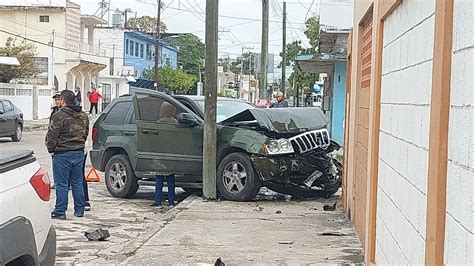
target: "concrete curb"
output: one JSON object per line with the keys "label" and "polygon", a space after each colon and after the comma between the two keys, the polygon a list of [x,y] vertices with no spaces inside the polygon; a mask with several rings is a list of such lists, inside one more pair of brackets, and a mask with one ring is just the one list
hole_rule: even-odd
{"label": "concrete curb", "polygon": [[24,132],[28,132],[39,131],[47,130],[48,129],[48,125],[40,124],[42,125],[25,125],[23,129]]}
{"label": "concrete curb", "polygon": [[200,198],[196,195],[192,194],[179,203],[173,208],[169,210],[162,215],[160,220],[163,222],[155,227],[151,227],[141,234],[135,239],[130,242],[123,248],[117,252],[118,254],[112,258],[114,262],[118,263],[122,263],[130,257],[134,255],[138,249],[150,239],[154,236],[163,228],[171,222],[177,215],[183,211],[187,210],[193,201]]}

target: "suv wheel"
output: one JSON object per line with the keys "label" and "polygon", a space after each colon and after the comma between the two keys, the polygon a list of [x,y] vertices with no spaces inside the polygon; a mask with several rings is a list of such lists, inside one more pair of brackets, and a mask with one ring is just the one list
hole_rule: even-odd
{"label": "suv wheel", "polygon": [[136,193],[138,189],[138,185],[137,180],[127,156],[123,154],[118,154],[111,157],[107,163],[105,169],[105,181],[107,188],[109,192],[113,197],[124,198],[128,198],[133,197]]}
{"label": "suv wheel", "polygon": [[22,136],[22,126],[19,124],[17,124],[15,128],[15,131],[13,137],[12,135],[12,140],[15,142],[19,142],[21,140]]}
{"label": "suv wheel", "polygon": [[236,201],[248,201],[253,199],[258,193],[261,187],[261,183],[255,172],[248,155],[241,153],[232,153],[228,155],[220,162],[217,173],[217,184],[219,192],[225,199]]}

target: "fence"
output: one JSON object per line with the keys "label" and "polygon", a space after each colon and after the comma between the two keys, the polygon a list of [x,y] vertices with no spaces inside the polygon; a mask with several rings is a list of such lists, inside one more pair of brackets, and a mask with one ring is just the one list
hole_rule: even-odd
{"label": "fence", "polygon": [[47,118],[49,117],[52,104],[53,104],[52,97],[53,90],[50,87],[42,85],[18,84],[0,83],[0,98],[7,99],[14,103],[16,106],[22,110],[25,120],[31,120]]}

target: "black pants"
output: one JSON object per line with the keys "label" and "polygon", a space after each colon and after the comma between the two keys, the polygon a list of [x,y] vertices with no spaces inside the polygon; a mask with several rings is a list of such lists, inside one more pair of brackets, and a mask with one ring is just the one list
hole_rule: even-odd
{"label": "black pants", "polygon": [[95,114],[99,113],[98,112],[98,106],[97,108],[98,104],[96,103],[91,103],[90,105],[90,109],[89,113],[92,114],[93,107],[94,109],[95,107]]}
{"label": "black pants", "polygon": [[85,201],[88,202],[89,200],[88,190],[88,186],[87,182],[85,178],[85,172],[86,168],[85,167],[87,158],[87,154],[85,154],[84,158],[83,167],[82,165],[83,181],[83,188],[85,197]]}

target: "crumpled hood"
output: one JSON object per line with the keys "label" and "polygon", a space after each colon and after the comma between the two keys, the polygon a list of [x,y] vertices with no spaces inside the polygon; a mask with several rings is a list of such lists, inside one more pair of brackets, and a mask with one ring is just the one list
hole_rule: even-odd
{"label": "crumpled hood", "polygon": [[265,128],[270,131],[282,134],[293,133],[300,133],[312,130],[327,128],[328,120],[319,107],[306,107],[304,108],[272,108],[268,109],[264,108],[246,110],[227,119],[221,122],[222,125],[239,125],[256,123],[261,127]]}
{"label": "crumpled hood", "polygon": [[80,106],[67,106],[61,109],[69,115],[73,117],[77,118],[81,117],[81,113],[82,109]]}

